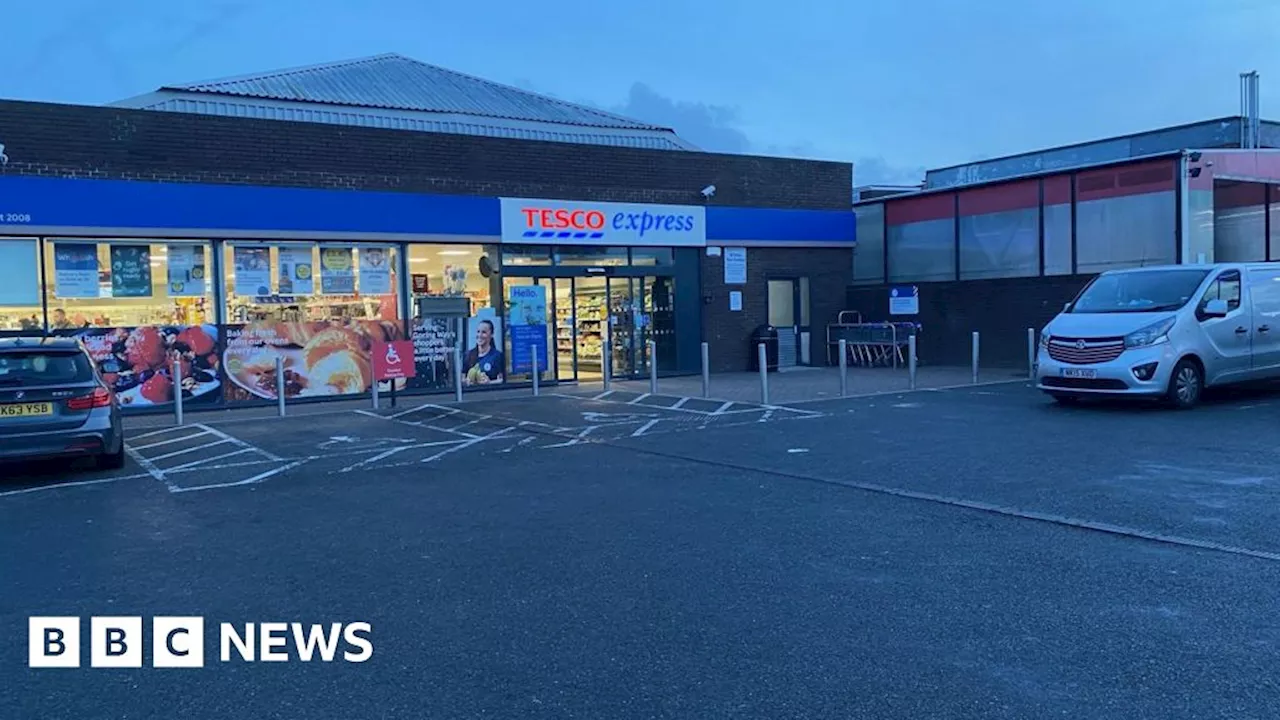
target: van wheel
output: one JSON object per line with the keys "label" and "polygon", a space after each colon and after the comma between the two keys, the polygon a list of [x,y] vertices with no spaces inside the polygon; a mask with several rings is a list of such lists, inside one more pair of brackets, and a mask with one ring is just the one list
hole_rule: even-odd
{"label": "van wheel", "polygon": [[1199,403],[1203,390],[1203,377],[1199,364],[1189,358],[1184,358],[1178,362],[1171,375],[1167,392],[1166,399],[1169,405],[1177,409],[1190,409]]}

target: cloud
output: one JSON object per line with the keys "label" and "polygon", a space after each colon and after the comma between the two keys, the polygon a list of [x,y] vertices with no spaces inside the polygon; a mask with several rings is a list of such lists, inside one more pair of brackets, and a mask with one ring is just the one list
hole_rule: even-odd
{"label": "cloud", "polygon": [[[606,110],[625,116],[674,129],[680,137],[709,152],[764,155],[825,160],[847,160],[805,141],[778,144],[753,141],[740,127],[741,114],[737,108],[691,101],[681,101],[664,96],[644,83],[637,82],[632,85],[626,102]],[[856,185],[883,184],[918,184],[924,176],[925,168],[894,165],[883,157],[876,155],[853,158]]]}

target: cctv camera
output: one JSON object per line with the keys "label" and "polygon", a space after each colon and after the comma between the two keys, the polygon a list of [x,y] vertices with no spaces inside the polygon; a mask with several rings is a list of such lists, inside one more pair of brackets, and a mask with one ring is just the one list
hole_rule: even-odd
{"label": "cctv camera", "polygon": [[714,196],[716,191],[716,185],[708,185],[700,191],[701,195],[708,198]]}

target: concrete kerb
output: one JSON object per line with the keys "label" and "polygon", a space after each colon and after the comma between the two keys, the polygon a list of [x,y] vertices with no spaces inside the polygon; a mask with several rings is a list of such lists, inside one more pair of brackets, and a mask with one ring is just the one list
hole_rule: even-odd
{"label": "concrete kerb", "polygon": [[969,382],[943,386],[911,389],[907,388],[856,394],[849,394],[843,397],[835,396],[790,401],[769,406],[775,409],[784,409],[789,406],[817,403],[835,403],[843,400],[933,392],[946,391],[1020,383],[1030,384],[1026,377],[1010,379],[980,382],[976,384]]}

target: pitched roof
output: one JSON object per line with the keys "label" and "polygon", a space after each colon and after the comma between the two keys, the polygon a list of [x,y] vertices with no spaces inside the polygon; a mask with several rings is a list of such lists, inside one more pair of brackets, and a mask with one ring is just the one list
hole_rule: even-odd
{"label": "pitched roof", "polygon": [[161,90],[343,106],[424,112],[454,113],[476,116],[593,127],[665,131],[669,129],[497,83],[425,63],[396,54],[385,54],[370,57],[187,84],[163,86]]}

